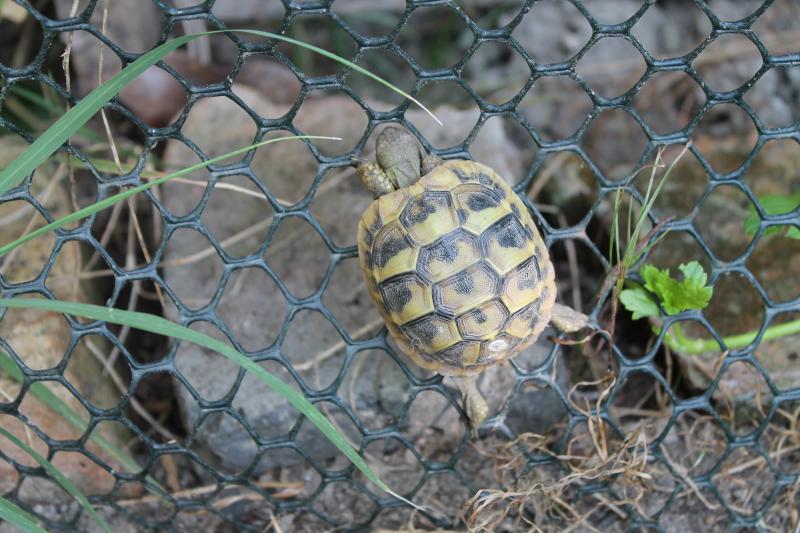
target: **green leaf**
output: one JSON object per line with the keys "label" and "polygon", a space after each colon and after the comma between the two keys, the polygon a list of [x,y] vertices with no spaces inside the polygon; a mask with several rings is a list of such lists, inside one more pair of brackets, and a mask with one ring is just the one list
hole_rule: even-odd
{"label": "green leaf", "polygon": [[682,264],[678,267],[684,277],[683,285],[697,291],[704,290],[707,282],[707,276],[701,264],[697,261],[692,261],[687,264]]}
{"label": "green leaf", "polygon": [[[778,215],[788,213],[800,207],[800,190],[798,192],[788,196],[784,195],[766,195],[758,198],[759,203],[767,215]],[[760,225],[761,218],[754,205],[750,205],[748,209],[748,216],[744,223],[744,230],[746,234],[752,236],[757,232]],[[800,229],[794,226],[786,227],[772,227],[765,229],[764,236],[778,234],[784,232],[784,236],[789,238],[800,240]]]}
{"label": "green leaf", "polygon": [[36,309],[52,311],[103,321],[187,341],[217,352],[238,364],[271,388],[282,395],[328,438],[367,478],[383,490],[407,503],[414,505],[389,489],[387,485],[373,472],[366,462],[329,420],[310,402],[300,393],[267,371],[261,366],[223,342],[155,315],[73,302],[39,299],[15,298],[13,299],[0,299],[0,307]]}
{"label": "green leaf", "polygon": [[645,282],[645,288],[656,295],[663,308],[669,315],[676,314],[689,309],[704,309],[710,301],[713,291],[712,287],[706,287],[707,276],[702,267],[696,260],[686,264],[680,264],[679,269],[683,274],[684,278],[680,283],[671,277],[668,269],[661,270],[648,264],[641,268],[641,274]]}
{"label": "green leaf", "polygon": [[655,316],[659,316],[660,312],[657,304],[645,290],[639,286],[635,288],[622,290],[620,294],[620,300],[626,309],[631,312],[634,320],[646,317]]}
{"label": "green leaf", "polygon": [[196,170],[213,164],[233,156],[245,153],[255,148],[280,141],[299,139],[315,139],[342,140],[336,137],[316,136],[286,136],[272,139],[241,148],[213,158],[185,168],[178,171],[124,191],[97,202],[45,225],[11,242],[0,247],[0,257],[31,240],[41,235],[70,223],[78,221],[120,202],[132,196],[177,177],[188,174]]}
{"label": "green leaf", "polygon": [[12,502],[0,496],[0,519],[4,520],[21,530],[27,533],[47,533],[46,530],[39,526],[35,518],[27,512]]}
{"label": "green leaf", "polygon": [[645,264],[641,270],[641,274],[645,282],[645,288],[657,296],[659,301],[669,315],[679,312],[672,307],[671,302],[671,295],[678,291],[677,282],[671,279],[668,269],[661,270],[651,264]]}
{"label": "green leaf", "polygon": [[199,37],[220,33],[234,32],[251,34],[286,42],[315,52],[340,63],[355,71],[371,78],[417,104],[440,124],[442,123],[425,107],[409,94],[365,69],[351,62],[320,48],[282,35],[256,30],[219,30],[186,35],[171,40],[143,54],[113,77],[93,90],[76,105],[61,117],[24,152],[0,173],[0,196],[16,185],[56,151],[96,113],[128,84],[175,49]]}
{"label": "green leaf", "polygon": [[82,506],[104,532],[110,533],[111,531],[108,525],[102,517],[98,514],[85,495],[48,460],[4,428],[0,427],[0,434],[23,450],[45,469],[48,474]]}
{"label": "green leaf", "polygon": [[[89,423],[67,404],[40,382],[33,382],[28,390],[30,393],[80,432],[85,432]],[[110,441],[97,431],[93,431],[89,436],[89,440],[97,445],[120,465],[127,469],[131,473],[136,473],[142,469],[130,455]],[[6,354],[0,351],[0,369],[17,382],[23,383],[23,375],[17,364]],[[152,476],[146,476],[145,484],[151,492],[160,495],[157,489],[163,492],[164,490]]]}

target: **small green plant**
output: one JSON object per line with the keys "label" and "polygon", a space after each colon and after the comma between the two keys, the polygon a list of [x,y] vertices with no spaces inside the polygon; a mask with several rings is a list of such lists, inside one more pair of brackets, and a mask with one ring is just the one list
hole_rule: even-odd
{"label": "small green plant", "polygon": [[[696,260],[686,264],[680,264],[679,269],[683,275],[683,280],[679,281],[671,277],[668,269],[663,270],[647,263],[639,270],[645,285],[634,284],[620,292],[620,300],[625,308],[632,313],[634,319],[651,318],[657,323],[662,316],[660,306],[667,315],[673,315],[689,310],[703,310],[709,305],[713,292],[713,287],[706,285],[708,277],[702,266]],[[694,339],[686,337],[681,330],[680,324],[675,323],[664,337],[664,341],[671,349],[688,354],[696,354],[719,350],[719,345],[715,339]],[[790,322],[768,327],[764,333],[763,340],[769,340],[800,333],[800,320],[795,320]],[[743,348],[752,343],[758,336],[758,331],[752,331],[737,335],[722,337],[722,341],[728,349]],[[654,325],[654,333],[661,334],[661,325]]]}
{"label": "small green plant", "polygon": [[[656,182],[656,173],[662,166],[663,147],[658,149],[653,163],[650,167],[650,174],[643,202],[638,214],[634,217],[632,200],[628,205],[626,232],[624,247],[622,242],[620,217],[622,202],[622,188],[617,189],[616,193],[612,218],[608,261],[613,267],[608,274],[599,294],[605,294],[609,287],[612,287],[610,322],[607,329],[612,339],[614,335],[616,316],[622,290],[629,271],[662,238],[667,235],[666,231],[657,236],[659,231],[670,219],[663,220],[646,235],[642,236],[643,230],[657,198],[674,168],[692,145],[689,141],[665,170],[662,177]],[[644,166],[641,170],[648,169]]]}
{"label": "small green plant", "polygon": [[[662,317],[661,308],[669,316],[689,310],[703,310],[709,305],[713,292],[713,287],[707,285],[708,276],[699,262],[693,261],[678,266],[684,278],[680,281],[671,277],[668,269],[663,270],[649,264],[642,265],[640,272],[644,285],[628,283],[630,288],[623,289],[630,271],[638,262],[667,232],[658,234],[658,230],[669,220],[662,221],[651,230],[649,234],[642,237],[642,231],[657,198],[675,166],[691,146],[689,142],[667,168],[661,178],[656,182],[656,172],[661,166],[663,149],[658,151],[652,167],[643,203],[637,217],[633,215],[632,202],[628,207],[625,245],[621,245],[621,190],[617,191],[612,219],[609,261],[615,265],[605,283],[613,283],[611,323],[609,330],[613,336],[617,302],[621,302],[635,319],[648,318],[656,321]],[[719,345],[715,339],[691,339],[683,334],[680,324],[675,323],[664,337],[665,343],[674,350],[689,354],[699,354],[719,349]],[[776,195],[766,195],[759,198],[759,203],[768,215],[784,214],[800,207],[800,191],[790,196]],[[800,333],[800,319],[768,327],[764,332],[762,340],[766,341]],[[758,336],[758,330],[721,338],[728,349],[742,348],[751,344]],[[761,219],[755,207],[751,206],[750,213],[744,224],[744,232],[752,236],[757,232]],[[800,229],[793,227],[770,227],[763,235],[779,235],[800,240]],[[661,327],[656,324],[653,331],[660,335]]]}
{"label": "small green plant", "polygon": [[[621,291],[620,298],[625,308],[632,312],[634,319],[660,315],[658,304],[660,303],[666,312],[670,315],[693,309],[704,309],[709,303],[713,293],[713,287],[706,286],[707,276],[700,262],[693,261],[687,264],[680,264],[679,269],[683,275],[683,281],[678,281],[671,277],[668,269],[661,269],[649,264],[644,265],[641,270],[641,275],[645,283],[644,287],[639,286]],[[649,295],[656,295],[656,300]]]}

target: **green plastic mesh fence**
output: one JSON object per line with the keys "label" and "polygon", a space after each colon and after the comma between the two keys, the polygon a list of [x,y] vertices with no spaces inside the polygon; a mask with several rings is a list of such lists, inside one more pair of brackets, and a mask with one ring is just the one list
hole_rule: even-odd
{"label": "green plastic mesh fence", "polygon": [[[800,162],[800,13],[792,2],[740,2],[448,1],[368,2],[268,2],[276,31],[329,48],[405,88],[443,118],[444,128],[353,72],[291,47],[233,33],[218,35],[232,67],[219,74],[169,60],[157,67],[180,94],[176,117],[148,119],[147,91],[105,106],[113,124],[126,123],[122,173],[111,163],[105,136],[85,132],[64,147],[55,165],[39,171],[0,198],[3,224],[23,231],[70,210],[81,194],[62,197],[42,180],[65,181],[92,201],[145,181],[158,169],[183,166],[280,133],[342,135],[343,143],[288,141],[168,186],[149,191],[136,201],[56,232],[44,245],[25,247],[0,265],[2,294],[74,299],[158,313],[227,341],[300,389],[346,434],[392,488],[425,508],[415,511],[372,486],[282,400],[210,352],[123,329],[54,314],[2,310],[0,346],[14,364],[0,371],[0,423],[43,453],[80,485],[115,530],[310,530],[390,528],[583,529],[789,529],[798,523],[800,336],[773,336],[774,327],[800,319],[797,203],[774,208],[775,197],[797,198]],[[580,307],[602,328],[609,328],[611,286],[604,286],[615,195],[622,190],[622,214],[645,197],[649,166],[661,146],[667,163],[691,140],[649,216],[652,247],[641,261],[672,268],[695,259],[705,266],[716,292],[708,309],[664,317],[659,329],[619,311],[611,350],[604,331],[581,345],[555,342],[551,331],[522,356],[482,378],[492,411],[477,440],[470,437],[455,389],[439,376],[423,373],[394,348],[372,309],[356,263],[355,224],[370,198],[352,176],[353,157],[370,157],[376,131],[392,121],[412,130],[427,149],[445,158],[481,158],[510,180],[538,222],[555,259],[560,301]],[[37,105],[65,106],[79,101],[51,69],[71,33],[105,44],[105,62],[127,64],[147,50],[125,50],[102,31],[103,1],[82,2],[72,18],[45,2],[19,1],[41,46],[29,64],[0,65],[3,138],[32,142]],[[56,530],[91,530],[96,527],[29,457],[0,446],[0,492]],[[248,6],[154,0],[156,44],[197,29],[226,29],[224,13]],[[63,400],[86,421],[75,425],[45,406],[36,386]],[[101,443],[113,442],[139,465],[125,464]],[[165,489],[160,497],[143,490],[148,475]],[[476,492],[483,506],[464,506]]]}

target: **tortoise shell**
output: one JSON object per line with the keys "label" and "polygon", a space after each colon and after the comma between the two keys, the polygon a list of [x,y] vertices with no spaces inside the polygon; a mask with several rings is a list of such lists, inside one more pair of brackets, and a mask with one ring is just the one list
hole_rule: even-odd
{"label": "tortoise shell", "polygon": [[536,340],[550,319],[556,294],[553,269],[547,249],[528,211],[506,182],[487,166],[469,161],[446,161],[413,184],[379,197],[363,213],[358,230],[359,260],[371,296],[399,347],[419,365],[445,375],[472,375],[495,363],[512,357]]}

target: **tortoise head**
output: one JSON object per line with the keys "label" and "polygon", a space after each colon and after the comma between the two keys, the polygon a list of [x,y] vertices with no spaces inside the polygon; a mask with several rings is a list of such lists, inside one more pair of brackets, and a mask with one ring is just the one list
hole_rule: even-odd
{"label": "tortoise head", "polygon": [[368,162],[363,162],[358,165],[357,171],[361,180],[365,185],[376,197],[410,185],[419,180],[422,174],[423,153],[416,140],[412,134],[400,127],[390,126],[381,131],[376,140],[376,163]]}
{"label": "tortoise head", "polygon": [[378,164],[396,188],[406,187],[418,181],[421,176],[422,153],[413,135],[406,130],[398,127],[391,126],[384,129],[378,136],[376,142],[376,159]]}

